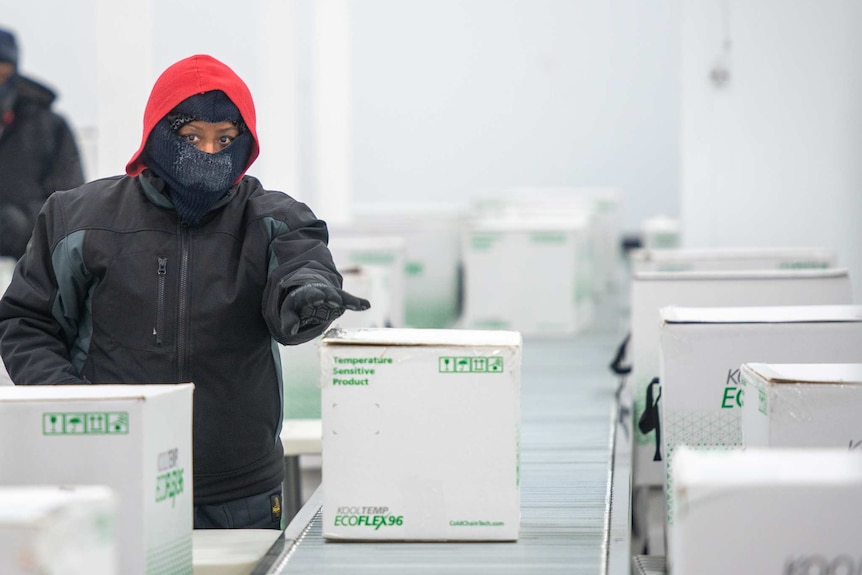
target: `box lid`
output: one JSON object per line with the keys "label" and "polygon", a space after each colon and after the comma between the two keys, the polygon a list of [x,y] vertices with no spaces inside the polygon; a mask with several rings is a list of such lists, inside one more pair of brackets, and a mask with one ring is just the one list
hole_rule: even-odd
{"label": "box lid", "polygon": [[194,385],[190,383],[182,384],[158,384],[136,385],[129,384],[83,385],[38,385],[0,386],[0,402],[37,401],[71,401],[78,400],[95,401],[104,400],[108,401],[121,400],[145,400],[150,397],[174,393],[182,389],[194,389]]}
{"label": "box lid", "polygon": [[343,232],[330,232],[329,245],[330,249],[334,247],[347,251],[362,250],[382,250],[397,251],[406,249],[407,240],[403,236],[391,235],[375,235],[353,231]]}
{"label": "box lid", "polygon": [[345,344],[351,345],[422,346],[471,346],[520,347],[522,338],[520,332],[515,331],[495,330],[428,329],[412,328],[368,328],[346,329],[335,328],[326,332],[321,341],[322,345]]}
{"label": "box lid", "polygon": [[481,217],[469,220],[469,232],[522,232],[543,231],[576,232],[586,229],[589,223],[589,216],[582,214],[552,215],[527,214],[514,217]]}
{"label": "box lid", "polygon": [[787,448],[777,449],[748,447],[744,450],[701,450],[684,447],[679,448],[674,457],[674,472],[676,490],[683,490],[692,486],[721,486],[745,484],[766,484],[775,485],[784,484],[817,483],[840,484],[848,482],[862,484],[862,457],[844,448]]}
{"label": "box lid", "polygon": [[690,248],[638,248],[630,252],[630,258],[639,261],[647,262],[651,261],[664,262],[682,262],[706,260],[718,261],[725,260],[755,260],[767,258],[778,258],[835,260],[834,251],[823,248],[707,248],[700,249]]}
{"label": "box lid", "polygon": [[89,503],[103,501],[114,503],[115,499],[114,491],[110,487],[102,485],[72,486],[52,485],[6,486],[0,487],[0,525],[11,523],[30,522],[43,517],[49,518],[58,509],[70,502]]}
{"label": "box lid", "polygon": [[848,277],[848,270],[844,268],[827,268],[823,269],[771,270],[715,270],[693,271],[640,271],[633,273],[632,279],[639,281],[714,281],[730,280],[737,281],[775,279],[818,279]]}
{"label": "box lid", "polygon": [[850,305],[811,305],[777,306],[727,307],[691,307],[670,305],[660,309],[661,322],[668,324],[723,324],[746,323],[797,323],[852,322],[862,321],[862,306]]}
{"label": "box lid", "polygon": [[769,384],[801,383],[812,384],[862,384],[862,363],[833,363],[811,364],[779,364],[749,363],[744,366],[752,372],[756,374]]}

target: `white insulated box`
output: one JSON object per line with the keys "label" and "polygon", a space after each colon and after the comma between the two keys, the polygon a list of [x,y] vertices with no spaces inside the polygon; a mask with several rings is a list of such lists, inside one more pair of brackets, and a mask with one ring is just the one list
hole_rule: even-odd
{"label": "white insulated box", "polygon": [[339,271],[358,268],[374,275],[382,285],[376,289],[384,299],[380,297],[372,301],[372,309],[382,310],[385,316],[381,327],[405,327],[405,287],[406,239],[399,236],[380,236],[356,233],[344,233],[333,230],[330,234],[329,247]]}
{"label": "white insulated box", "polygon": [[834,251],[821,248],[708,248],[701,249],[681,248],[653,249],[641,248],[630,252],[629,258],[632,272],[655,271],[698,271],[796,269],[819,269],[837,267],[837,256]]}
{"label": "white insulated box", "polygon": [[403,293],[398,296],[394,296],[391,291],[390,272],[373,265],[360,266],[348,267],[339,269],[343,279],[342,288],[350,294],[369,300],[372,307],[361,312],[348,310],[336,319],[333,326],[348,327],[392,327],[393,316],[390,310],[394,307],[403,306]]}
{"label": "white insulated box", "polygon": [[45,484],[102,485],[111,488],[116,496],[118,513],[116,527],[119,574],[192,574],[193,481],[192,474],[192,384],[173,385],[43,385],[0,387],[0,486]]}
{"label": "white insulated box", "polygon": [[321,342],[323,537],[342,540],[509,541],[518,539],[520,520],[519,453],[521,340],[518,332],[434,329],[361,329],[328,331]]}
{"label": "white insulated box", "polygon": [[590,243],[592,287],[595,295],[599,298],[608,291],[619,288],[619,269],[622,259],[620,247],[622,211],[621,190],[609,187],[515,187],[485,191],[472,197],[471,206],[473,215],[483,217],[517,216],[548,216],[557,217],[562,214],[585,214],[590,220]]}
{"label": "white insulated box", "polygon": [[628,378],[626,391],[633,403],[633,425],[635,432],[633,452],[634,485],[663,487],[665,480],[665,468],[660,454],[661,444],[653,428],[647,425],[643,431],[640,426],[645,410],[649,411],[643,423],[654,423],[659,417],[657,401],[661,391],[652,381],[660,375],[660,353],[659,336],[661,324],[660,309],[669,305],[697,307],[828,305],[848,305],[852,303],[851,284],[847,269],[797,270],[668,272],[644,272],[633,275],[631,283],[631,339],[629,344],[632,372]]}
{"label": "white insulated box", "polygon": [[[318,349],[322,335],[300,345],[278,345],[283,392],[283,414],[286,419],[320,419],[320,355]],[[332,327],[352,328],[385,327],[389,324],[391,296],[387,280],[389,273],[374,266],[358,266],[338,269],[343,278],[343,289],[352,295],[367,299],[371,302],[371,308],[361,312],[347,311],[333,322]]]}
{"label": "white insulated box", "polygon": [[41,486],[0,487],[0,573],[7,575],[49,574],[54,575],[113,575],[119,573],[118,569],[115,536],[117,507],[113,491],[106,486]]}
{"label": "white insulated box", "polygon": [[679,248],[682,242],[681,235],[681,223],[678,219],[669,217],[664,215],[656,215],[645,220],[641,226],[642,244],[649,249],[656,249]]}
{"label": "white insulated box", "polygon": [[526,336],[565,336],[577,333],[590,323],[593,310],[593,295],[588,221],[582,215],[572,216],[475,219],[465,224],[463,237],[464,299],[462,328],[483,330],[515,330]]}
{"label": "white insulated box", "polygon": [[371,235],[403,238],[405,242],[404,279],[404,320],[406,327],[419,328],[449,328],[455,323],[459,315],[459,285],[461,208],[436,204],[392,203],[384,204],[363,204],[357,207],[350,221],[329,223],[331,235]]}
{"label": "white insulated box", "polygon": [[[742,430],[743,390],[740,379],[740,365],[750,361],[782,362],[801,361],[824,363],[853,361],[862,358],[862,306],[833,306],[695,307],[668,306],[660,311],[660,367],[661,379],[660,420],[666,481],[667,511],[671,511],[673,468],[676,450],[685,446],[708,449],[733,449],[743,446]],[[667,523],[673,523],[674,517],[668,512]]]}
{"label": "white insulated box", "polygon": [[[842,448],[859,453],[862,449],[862,363],[745,363],[740,370],[741,383],[745,391],[745,399],[742,411],[742,426],[743,442],[746,447],[829,447]],[[857,348],[854,360],[862,360],[862,348]]]}
{"label": "white insulated box", "polygon": [[855,575],[862,572],[862,530],[858,528],[862,507],[862,456],[843,450],[818,449],[756,449],[713,451],[681,450],[674,470],[677,520],[672,528],[674,544],[668,557],[668,574],[681,575],[776,574],[786,575],[839,574]]}

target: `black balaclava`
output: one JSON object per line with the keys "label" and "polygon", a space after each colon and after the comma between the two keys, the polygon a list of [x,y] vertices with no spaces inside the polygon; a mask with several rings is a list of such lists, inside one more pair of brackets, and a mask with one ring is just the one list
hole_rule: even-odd
{"label": "black balaclava", "polygon": [[17,95],[18,73],[18,52],[17,43],[14,35],[10,32],[0,28],[0,62],[7,62],[15,65],[15,72],[7,81],[0,85],[0,121],[5,121],[5,117],[11,110],[13,106]]}
{"label": "black balaclava", "polygon": [[[224,195],[246,169],[253,141],[252,136],[246,128],[239,111],[227,95],[218,90],[192,96],[183,101],[153,127],[145,149],[145,160],[148,167],[166,182],[172,202],[182,221],[191,227],[198,226],[204,216]],[[202,121],[213,123],[228,121],[235,123],[241,133],[229,146],[218,152],[212,154],[199,150],[176,133],[183,125],[193,121]]]}

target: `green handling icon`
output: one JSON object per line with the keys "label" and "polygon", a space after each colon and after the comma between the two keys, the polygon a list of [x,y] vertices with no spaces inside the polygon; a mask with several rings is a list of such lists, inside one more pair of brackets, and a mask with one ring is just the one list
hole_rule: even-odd
{"label": "green handling icon", "polygon": [[71,414],[65,414],[65,434],[82,434],[86,433],[85,420],[84,414],[80,413],[75,413]]}
{"label": "green handling icon", "polygon": [[42,418],[43,435],[58,436],[81,435],[124,435],[129,433],[129,416],[127,412],[55,412],[51,413],[43,413]]}
{"label": "green handling icon", "polygon": [[108,414],[108,432],[112,434],[127,434],[129,431],[129,420],[128,413],[124,412],[117,413],[112,413]]}
{"label": "green handling icon", "polygon": [[455,358],[449,357],[439,357],[439,372],[455,372]]}
{"label": "green handling icon", "polygon": [[43,434],[63,434],[63,421],[62,414],[52,414],[43,414]]}
{"label": "green handling icon", "polygon": [[503,373],[503,358],[492,356],[448,356],[439,358],[439,373]]}
{"label": "green handling icon", "polygon": [[100,413],[91,413],[87,415],[87,428],[90,433],[107,433],[107,418],[106,414]]}

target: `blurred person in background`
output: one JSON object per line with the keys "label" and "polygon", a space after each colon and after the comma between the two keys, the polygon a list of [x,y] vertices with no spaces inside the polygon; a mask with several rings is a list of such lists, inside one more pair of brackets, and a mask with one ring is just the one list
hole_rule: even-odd
{"label": "blurred person in background", "polygon": [[15,36],[11,31],[0,28],[0,256],[19,258],[24,252],[32,231],[36,217],[45,200],[55,191],[74,188],[85,182],[78,149],[72,133],[64,118],[51,109],[57,94],[48,87],[22,75],[18,70],[19,52]]}
{"label": "blurred person in background", "polygon": [[0,351],[15,385],[110,383],[144,384],[194,382],[193,445],[194,528],[280,528],[284,455],[279,437],[283,418],[281,366],[277,344],[294,345],[312,341],[346,310],[363,311],[371,304],[342,290],[342,280],[328,248],[328,227],[306,206],[283,192],[266,190],[258,179],[245,174],[259,154],[255,109],[248,87],[229,67],[208,55],[195,55],[173,64],[157,79],[145,108],[141,146],[125,167],[125,175],[102,179],[50,195],[39,215],[31,241],[0,304]]}

